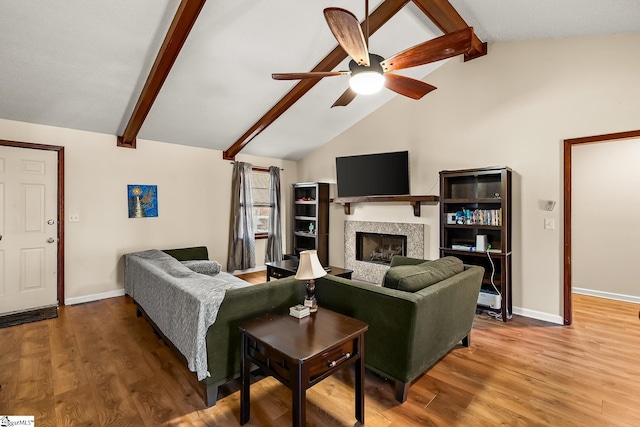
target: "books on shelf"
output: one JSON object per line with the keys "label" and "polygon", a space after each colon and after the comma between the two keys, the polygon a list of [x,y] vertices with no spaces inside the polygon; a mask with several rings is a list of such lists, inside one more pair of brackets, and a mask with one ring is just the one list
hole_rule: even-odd
{"label": "books on shelf", "polygon": [[475,225],[483,225],[502,226],[502,208],[496,209],[477,209],[473,210],[462,208],[462,210],[455,213],[456,217],[455,224]]}
{"label": "books on shelf", "polygon": [[307,307],[301,304],[297,304],[297,305],[290,307],[289,314],[294,317],[298,318],[302,318],[308,316],[310,313],[309,307]]}
{"label": "books on shelf", "polygon": [[475,249],[475,247],[471,245],[461,244],[452,244],[451,247],[451,249],[457,250],[474,251]]}

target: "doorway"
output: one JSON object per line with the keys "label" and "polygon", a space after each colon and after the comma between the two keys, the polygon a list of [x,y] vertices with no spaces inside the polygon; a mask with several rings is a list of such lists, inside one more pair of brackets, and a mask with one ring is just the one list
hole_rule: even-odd
{"label": "doorway", "polygon": [[640,130],[624,132],[594,136],[564,140],[564,152],[563,183],[564,189],[563,193],[564,201],[564,238],[563,277],[564,317],[563,321],[566,326],[572,324],[572,266],[571,262],[572,248],[572,228],[571,224],[572,212],[572,148],[576,145],[594,143],[609,142],[640,137]]}
{"label": "doorway", "polygon": [[1,312],[3,321],[13,322],[12,317],[19,319],[20,323],[55,316],[58,305],[64,305],[64,147],[0,140],[0,147],[11,147],[3,152],[2,167],[6,170],[1,187],[3,194],[3,234],[8,234],[2,244],[4,253],[2,259],[7,261],[2,270],[4,299]]}

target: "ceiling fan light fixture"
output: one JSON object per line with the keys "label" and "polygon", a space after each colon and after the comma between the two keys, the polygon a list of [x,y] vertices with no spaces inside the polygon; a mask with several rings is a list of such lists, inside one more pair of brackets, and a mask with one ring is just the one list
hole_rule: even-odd
{"label": "ceiling fan light fixture", "polygon": [[359,94],[366,95],[376,93],[381,90],[385,83],[384,71],[380,63],[384,60],[381,56],[374,54],[369,54],[370,65],[368,66],[359,65],[355,61],[351,60],[349,66],[351,73],[349,84],[352,90]]}
{"label": "ceiling fan light fixture", "polygon": [[385,84],[385,76],[375,71],[364,71],[351,76],[349,81],[349,85],[356,93],[364,95],[373,94],[379,92]]}

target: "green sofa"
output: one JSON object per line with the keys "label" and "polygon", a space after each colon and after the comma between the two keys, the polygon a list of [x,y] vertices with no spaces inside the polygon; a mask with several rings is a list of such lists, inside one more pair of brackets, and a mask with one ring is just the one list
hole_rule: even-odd
{"label": "green sofa", "polygon": [[[463,266],[458,259],[460,273],[453,273],[449,265],[441,266],[443,260],[427,261],[395,256],[384,285],[398,288],[383,287],[328,275],[316,280],[316,294],[320,306],[362,320],[370,325],[365,338],[365,366],[371,370],[396,382],[396,399],[404,403],[411,383],[461,341],[468,346],[483,270],[480,266]],[[208,407],[216,404],[218,386],[240,376],[240,333],[238,328],[240,321],[270,312],[287,312],[289,307],[303,301],[305,293],[305,283],[290,277],[249,287],[228,290],[220,307],[215,323],[209,327],[206,338],[209,376],[202,381],[205,387],[205,401]],[[164,251],[179,260],[208,259],[205,247]],[[420,281],[433,283],[423,289],[412,291],[400,290],[404,287],[419,286]],[[450,277],[439,280],[443,268]]]}
{"label": "green sofa", "polygon": [[[458,273],[453,273],[451,257],[433,261],[428,261],[395,256],[381,287],[332,276],[316,279],[316,293],[319,305],[368,323],[369,329],[365,336],[365,364],[368,369],[396,382],[396,398],[400,403],[406,400],[410,383],[427,370],[459,343],[468,346],[484,269],[480,267],[463,265],[460,260],[454,258]],[[402,290],[421,288],[416,290]]]}

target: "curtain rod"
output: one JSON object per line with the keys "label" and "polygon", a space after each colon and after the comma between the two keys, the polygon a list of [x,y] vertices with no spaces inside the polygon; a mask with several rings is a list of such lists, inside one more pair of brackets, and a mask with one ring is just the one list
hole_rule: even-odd
{"label": "curtain rod", "polygon": [[[269,167],[259,166],[255,166],[255,165],[251,167],[254,169],[255,169],[267,172],[269,171]],[[232,161],[228,163],[230,163],[232,165],[236,163]],[[280,168],[280,171],[284,171],[284,168]]]}

